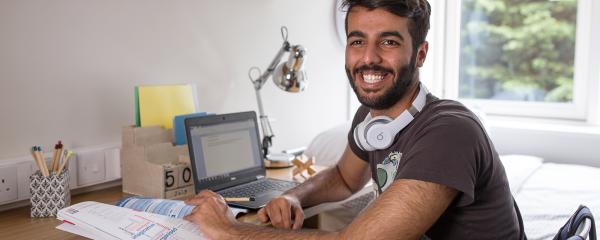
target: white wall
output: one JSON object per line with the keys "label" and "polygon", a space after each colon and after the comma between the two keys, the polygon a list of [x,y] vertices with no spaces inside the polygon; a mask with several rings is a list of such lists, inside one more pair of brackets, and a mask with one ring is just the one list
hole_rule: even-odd
{"label": "white wall", "polygon": [[303,146],[320,131],[346,120],[347,110],[347,82],[343,68],[343,47],[336,37],[333,21],[334,1],[312,0],[299,2],[288,0],[183,0],[171,1],[149,0],[104,0],[88,1],[66,0],[47,1],[39,0],[2,0],[0,7],[0,159],[26,155],[30,146],[39,144],[49,149],[59,138],[72,148],[120,142],[120,128],[134,123],[133,104],[133,87],[140,84],[197,83],[201,111],[222,113],[257,109],[254,91],[246,73],[251,66],[265,68],[281,45],[280,26],[287,25],[289,32],[289,39],[292,44],[301,44],[308,49],[306,67],[310,82],[308,89],[299,95],[282,92],[269,81],[262,90],[266,110],[273,121],[275,150]]}

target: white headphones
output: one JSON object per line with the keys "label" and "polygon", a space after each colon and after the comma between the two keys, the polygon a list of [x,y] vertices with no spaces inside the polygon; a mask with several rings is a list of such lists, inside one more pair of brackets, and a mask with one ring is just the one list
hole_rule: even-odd
{"label": "white headphones", "polygon": [[353,135],[354,135],[354,139],[359,148],[365,151],[371,151],[385,149],[391,145],[395,136],[414,119],[415,115],[423,109],[426,103],[426,98],[428,91],[423,84],[420,84],[420,89],[418,95],[412,103],[410,107],[404,111],[395,119],[393,119],[387,116],[378,116],[373,118],[369,112],[364,120],[355,127]]}

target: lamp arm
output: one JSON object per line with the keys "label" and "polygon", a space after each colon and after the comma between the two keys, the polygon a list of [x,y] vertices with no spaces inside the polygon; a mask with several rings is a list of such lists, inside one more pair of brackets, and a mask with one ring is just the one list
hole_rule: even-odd
{"label": "lamp arm", "polygon": [[263,85],[267,82],[268,78],[272,75],[278,64],[281,60],[284,54],[290,50],[290,43],[286,40],[284,42],[267,69],[266,70],[259,78],[254,81],[253,80],[254,86],[257,91],[261,89]]}
{"label": "lamp arm", "polygon": [[260,89],[255,89],[256,95],[259,111],[259,115],[263,137],[267,137],[271,138],[273,137],[273,133],[270,124],[270,120],[269,122],[268,117],[264,112],[261,95],[260,93]]}
{"label": "lamp arm", "polygon": [[260,93],[260,88],[256,88],[255,90],[259,111],[259,116],[261,127],[263,139],[262,140],[262,154],[265,159],[267,155],[272,144],[273,132],[267,115],[265,115],[263,108],[262,101]]}
{"label": "lamp arm", "polygon": [[254,85],[259,111],[259,115],[262,132],[263,135],[262,144],[263,157],[267,158],[266,157],[270,148],[272,144],[273,133],[268,116],[264,112],[260,91],[263,85],[267,82],[268,78],[272,75],[282,58],[285,53],[290,50],[290,44],[286,39],[284,42],[267,69],[258,79],[252,81]]}

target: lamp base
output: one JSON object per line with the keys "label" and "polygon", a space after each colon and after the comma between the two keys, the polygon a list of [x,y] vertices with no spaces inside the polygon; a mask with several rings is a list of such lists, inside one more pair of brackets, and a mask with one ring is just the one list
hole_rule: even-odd
{"label": "lamp base", "polygon": [[291,154],[281,153],[270,153],[272,154],[268,154],[264,161],[266,169],[267,168],[271,168],[269,169],[278,168],[285,168],[293,166],[292,162],[295,158],[295,156]]}
{"label": "lamp base", "polygon": [[287,162],[273,161],[265,159],[264,161],[265,165],[265,168],[270,169],[287,168],[291,167],[294,165],[290,162]]}

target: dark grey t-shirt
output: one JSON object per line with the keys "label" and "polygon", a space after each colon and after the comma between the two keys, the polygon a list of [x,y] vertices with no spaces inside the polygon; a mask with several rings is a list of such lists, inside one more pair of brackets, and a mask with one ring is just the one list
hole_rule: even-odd
{"label": "dark grey t-shirt", "polygon": [[369,110],[365,106],[360,107],[355,115],[348,137],[349,146],[357,156],[370,163],[373,179],[378,185],[381,193],[396,179],[413,179],[445,185],[458,191],[458,195],[448,208],[426,234],[430,239],[519,239],[519,226],[504,168],[493,145],[476,116],[459,102],[448,100],[439,100],[430,94],[427,98],[427,104],[411,123],[396,135],[395,142],[387,149],[368,152],[361,150],[354,141],[353,132],[357,124],[363,121]]}

